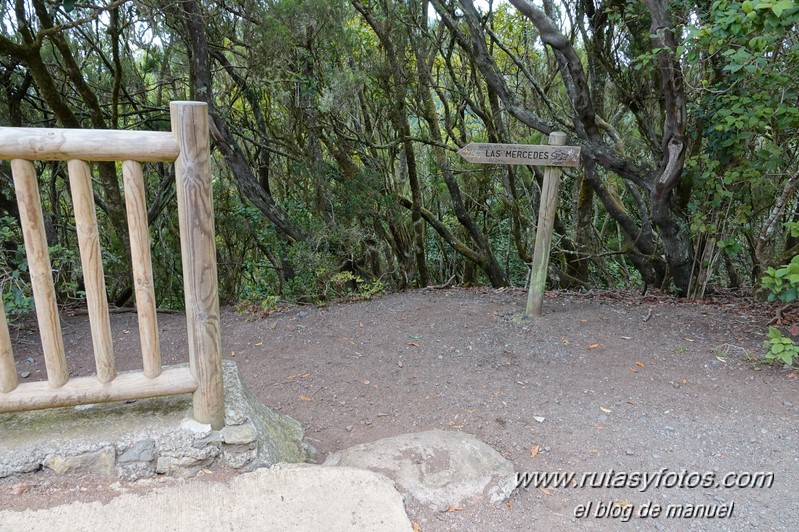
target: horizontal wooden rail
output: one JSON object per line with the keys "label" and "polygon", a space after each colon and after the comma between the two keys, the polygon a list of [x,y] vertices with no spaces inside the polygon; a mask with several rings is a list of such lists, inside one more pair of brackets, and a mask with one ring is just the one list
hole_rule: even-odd
{"label": "horizontal wooden rail", "polygon": [[198,386],[188,366],[165,368],[157,378],[149,379],[139,371],[118,374],[114,380],[108,383],[100,383],[95,376],[71,379],[58,389],[54,389],[45,381],[22,383],[10,392],[0,394],[0,413],[12,412],[107,402],[129,400],[194,392]]}
{"label": "horizontal wooden rail", "polygon": [[51,160],[115,161],[132,160],[143,162],[173,162],[179,154],[178,143],[171,132],[147,132],[123,130],[97,130],[0,127],[0,159]]}

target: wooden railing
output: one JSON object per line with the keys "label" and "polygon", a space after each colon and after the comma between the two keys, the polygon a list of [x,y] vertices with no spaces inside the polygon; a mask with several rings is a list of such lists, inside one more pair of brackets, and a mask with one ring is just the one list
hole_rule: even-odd
{"label": "wooden railing", "polygon": [[[18,128],[0,128],[0,161],[10,159],[48,381],[19,383],[5,315],[0,303],[0,413],[189,393],[193,393],[193,415],[196,420],[219,430],[224,424],[219,312],[210,167],[207,105],[199,102],[173,102],[170,106],[172,132]],[[35,168],[33,160],[67,160],[97,375],[70,379],[59,318]],[[142,370],[117,374],[90,173],[90,161],[122,161],[122,168],[142,354]],[[187,325],[189,367],[162,368],[158,333],[146,203],[141,162],[173,162],[175,167]]]}

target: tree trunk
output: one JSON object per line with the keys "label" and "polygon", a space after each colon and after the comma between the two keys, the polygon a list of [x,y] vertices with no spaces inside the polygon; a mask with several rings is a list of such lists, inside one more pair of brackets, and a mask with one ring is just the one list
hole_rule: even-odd
{"label": "tree trunk", "polygon": [[208,103],[211,134],[218,148],[225,158],[234,176],[243,195],[271,221],[277,230],[291,242],[304,240],[305,236],[299,229],[292,224],[287,215],[275,202],[271,195],[262,187],[229,129],[225,120],[216,112],[213,96],[209,48],[200,6],[195,0],[185,0],[180,3],[186,27],[192,79],[191,91],[193,98]]}
{"label": "tree trunk", "polygon": [[389,63],[392,106],[390,114],[393,125],[402,140],[402,144],[412,199],[411,216],[414,238],[414,248],[419,286],[426,286],[430,284],[429,273],[427,268],[424,238],[424,226],[421,213],[423,206],[415,152],[411,138],[411,133],[406,100],[408,90],[407,85],[408,73],[399,60],[397,51],[391,36],[392,31],[390,26],[391,14],[387,12],[387,6],[383,5],[384,12],[386,22],[381,24],[370,10],[357,0],[352,0],[353,6],[359,11],[378,37],[382,45]]}

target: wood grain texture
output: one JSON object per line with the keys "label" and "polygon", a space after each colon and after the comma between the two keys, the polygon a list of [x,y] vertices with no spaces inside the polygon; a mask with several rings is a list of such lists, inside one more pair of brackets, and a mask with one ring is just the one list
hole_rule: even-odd
{"label": "wood grain texture", "polygon": [[29,160],[56,160],[113,161],[129,159],[145,162],[171,162],[178,156],[178,148],[173,136],[167,132],[148,132],[117,130],[54,129],[42,128],[20,128],[0,127],[0,160],[22,159]]}
{"label": "wood grain texture", "polygon": [[[526,312],[526,316],[540,316],[542,312],[543,300],[546,284],[552,236],[556,212],[561,171],[559,167],[549,167],[545,168],[539,211],[538,221],[530,279]],[[549,137],[549,144],[555,146],[565,145],[566,134],[562,132],[552,132]]]}
{"label": "wood grain texture", "polygon": [[170,106],[173,132],[181,152],[175,163],[186,311],[191,369],[199,384],[193,398],[194,416],[197,421],[211,424],[215,430],[224,426],[224,402],[221,357],[220,319],[217,289],[217,274],[211,182],[208,118],[207,104],[197,102],[172,102]]}
{"label": "wood grain texture", "polygon": [[37,317],[50,387],[58,388],[68,381],[68,373],[56,300],[38,186],[34,165],[29,161],[17,159],[11,161],[12,170],[28,262]]}
{"label": "wood grain texture", "polygon": [[3,304],[0,300],[0,392],[9,392],[18,386],[18,379],[14,361],[12,347]]}
{"label": "wood grain texture", "polygon": [[124,161],[122,167],[124,183],[126,208],[131,248],[133,277],[144,373],[149,378],[157,377],[161,371],[161,356],[157,324],[156,303],[153,278],[146,198],[141,164],[134,161]]}
{"label": "wood grain texture", "polygon": [[86,296],[97,375],[99,381],[105,383],[110,382],[116,375],[111,328],[97,222],[91,179],[91,169],[85,161],[69,160],[68,169]]}
{"label": "wood grain texture", "polygon": [[59,389],[54,390],[45,382],[22,383],[10,392],[0,394],[0,413],[22,411],[115,401],[128,400],[195,392],[197,384],[188,367],[166,368],[157,378],[149,379],[140,372],[121,373],[110,383],[101,383],[94,377],[82,377],[72,379]]}

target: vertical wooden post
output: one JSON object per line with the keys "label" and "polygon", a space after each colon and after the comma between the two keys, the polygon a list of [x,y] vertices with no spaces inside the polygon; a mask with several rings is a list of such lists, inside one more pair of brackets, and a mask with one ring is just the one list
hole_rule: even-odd
{"label": "vertical wooden post", "polygon": [[[561,171],[559,167],[550,167],[545,168],[539,211],[533,261],[531,270],[526,311],[528,317],[541,315],[547,276],[550,249],[556,211]],[[549,145],[556,146],[566,145],[566,134],[562,132],[552,132],[549,137]]]}
{"label": "vertical wooden post", "polygon": [[30,160],[14,159],[11,163],[29,269],[48,380],[51,387],[59,388],[65,384],[69,378],[54,287],[48,247],[45,232],[41,203],[34,165]]}
{"label": "vertical wooden post", "polygon": [[113,380],[116,376],[112,337],[107,298],[92,187],[90,167],[86,162],[78,160],[69,160],[68,169],[85,287],[97,376],[100,382],[107,383]]}
{"label": "vertical wooden post", "polygon": [[15,389],[18,384],[18,379],[13,357],[11,342],[3,305],[0,299],[0,392],[6,393]]}
{"label": "vertical wooden post", "polygon": [[161,357],[157,321],[153,276],[145,191],[141,163],[134,161],[124,161],[122,165],[124,184],[126,208],[131,248],[133,277],[143,363],[143,373],[149,378],[154,378],[161,374]]}
{"label": "vertical wooden post", "polygon": [[208,111],[207,104],[199,102],[172,102],[170,106],[172,130],[181,151],[176,161],[176,179],[187,321],[191,370],[199,385],[193,396],[193,411],[196,421],[211,424],[212,428],[219,429],[224,426],[224,405],[219,306],[217,288],[217,272],[210,164]]}

